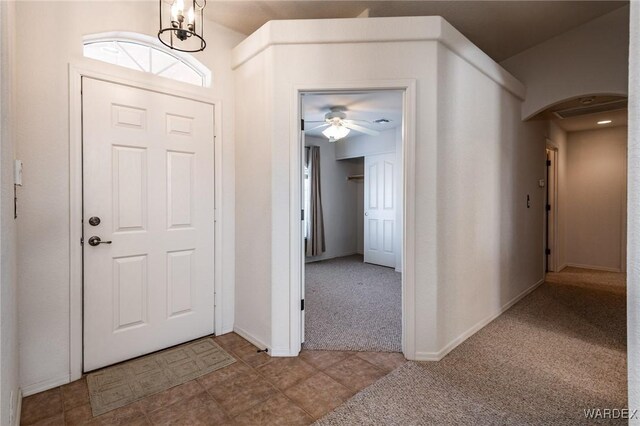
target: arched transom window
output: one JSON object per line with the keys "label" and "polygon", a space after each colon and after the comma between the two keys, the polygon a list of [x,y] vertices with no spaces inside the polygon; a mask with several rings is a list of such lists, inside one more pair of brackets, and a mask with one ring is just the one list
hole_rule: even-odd
{"label": "arched transom window", "polygon": [[103,34],[84,38],[84,56],[94,59],[187,83],[205,87],[210,85],[211,73],[206,67],[190,55],[171,51],[158,44],[153,38],[139,34]]}

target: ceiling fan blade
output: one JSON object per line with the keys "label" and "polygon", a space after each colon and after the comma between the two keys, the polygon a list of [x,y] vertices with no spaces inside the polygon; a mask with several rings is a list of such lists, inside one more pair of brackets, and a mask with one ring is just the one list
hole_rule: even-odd
{"label": "ceiling fan blade", "polygon": [[314,127],[309,129],[305,129],[305,131],[310,131],[315,130],[321,128],[330,126],[330,124],[326,123],[318,126],[316,126]]}
{"label": "ceiling fan blade", "polygon": [[343,122],[343,126],[353,130],[373,136],[377,136],[381,133],[380,132],[370,129],[364,127],[351,122]]}

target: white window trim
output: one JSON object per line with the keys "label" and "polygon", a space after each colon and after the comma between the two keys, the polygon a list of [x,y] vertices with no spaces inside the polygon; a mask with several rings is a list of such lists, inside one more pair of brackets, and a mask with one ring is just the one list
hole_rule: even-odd
{"label": "white window trim", "polygon": [[91,34],[83,37],[83,46],[91,43],[117,41],[118,42],[127,42],[140,44],[163,52],[173,57],[191,68],[203,77],[203,87],[210,87],[212,83],[212,74],[208,67],[207,67],[190,54],[174,50],[169,49],[154,37],[144,34],[118,31],[116,32],[111,32]]}

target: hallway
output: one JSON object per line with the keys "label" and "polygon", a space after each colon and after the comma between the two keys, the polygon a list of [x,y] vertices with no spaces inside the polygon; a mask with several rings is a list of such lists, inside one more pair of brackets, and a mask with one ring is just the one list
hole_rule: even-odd
{"label": "hallway", "polygon": [[424,363],[407,363],[365,390],[322,420],[320,424],[426,424],[439,423],[476,424],[574,424],[585,421],[584,409],[627,408],[626,347],[626,294],[624,274],[567,268],[563,272],[549,274],[545,283],[505,313],[455,349],[440,362]]}

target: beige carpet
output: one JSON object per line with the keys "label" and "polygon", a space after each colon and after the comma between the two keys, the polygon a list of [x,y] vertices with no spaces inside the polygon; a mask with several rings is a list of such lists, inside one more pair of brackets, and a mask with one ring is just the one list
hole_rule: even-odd
{"label": "beige carpet", "polygon": [[401,274],[390,268],[364,263],[361,254],[305,264],[305,338],[304,349],[315,350],[331,350],[401,352],[402,316],[401,297],[402,293]]}
{"label": "beige carpet", "polygon": [[235,359],[225,351],[210,338],[204,338],[149,355],[109,367],[87,375],[87,380],[93,416],[97,416],[112,410],[134,402],[145,397],[187,382],[203,375],[234,363]]}
{"label": "beige carpet", "polygon": [[347,425],[370,424],[404,425],[445,424],[586,424],[584,408],[625,408],[627,403],[626,350],[626,311],[625,276],[621,274],[582,270],[570,268],[558,274],[549,274],[548,281],[497,319],[459,346],[439,362],[406,364],[364,390],[319,421],[318,425]]}

